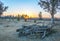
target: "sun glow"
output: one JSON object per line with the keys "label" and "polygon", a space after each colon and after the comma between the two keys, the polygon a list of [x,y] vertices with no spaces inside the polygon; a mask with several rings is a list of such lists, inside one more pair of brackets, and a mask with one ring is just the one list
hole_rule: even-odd
{"label": "sun glow", "polygon": [[20,12],[21,15],[28,15],[30,19],[31,18],[37,18],[38,16],[39,15],[34,12],[27,10]]}
{"label": "sun glow", "polygon": [[[28,12],[23,11],[18,13],[16,12],[4,12],[2,16],[12,16],[17,17],[19,13],[20,17],[22,15],[28,15],[24,18],[39,18],[39,17],[38,13],[34,12],[26,11]],[[42,14],[42,18],[51,18],[51,15],[47,13],[43,12]],[[55,15],[56,18],[60,18],[60,15],[58,14]]]}
{"label": "sun glow", "polygon": [[[38,15],[32,12],[26,12],[14,13],[9,12],[5,12],[1,15],[4,16],[13,16],[17,17],[19,13],[20,17],[22,15],[26,15],[30,18],[37,18],[38,16]],[[26,18],[27,18],[27,17],[26,16]]]}

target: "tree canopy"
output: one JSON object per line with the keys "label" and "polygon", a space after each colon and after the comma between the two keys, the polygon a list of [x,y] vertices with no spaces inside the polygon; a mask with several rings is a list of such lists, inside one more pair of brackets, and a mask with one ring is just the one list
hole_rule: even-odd
{"label": "tree canopy", "polygon": [[57,14],[56,13],[60,8],[60,0],[39,0],[39,3],[38,3],[40,6],[41,7],[44,9],[45,9],[45,11],[49,12],[52,16],[52,12],[53,14]]}
{"label": "tree canopy", "polygon": [[8,6],[4,6],[4,5],[0,0],[0,17],[3,13],[3,12],[7,10]]}
{"label": "tree canopy", "polygon": [[41,7],[46,11],[50,13],[51,15],[51,23],[54,24],[54,16],[57,12],[58,10],[59,12],[60,6],[60,0],[39,0],[39,3],[38,3],[40,6]]}

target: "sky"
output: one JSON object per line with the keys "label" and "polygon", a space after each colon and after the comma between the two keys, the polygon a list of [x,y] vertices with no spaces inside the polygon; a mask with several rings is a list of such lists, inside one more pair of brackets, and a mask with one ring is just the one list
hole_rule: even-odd
{"label": "sky", "polygon": [[[41,8],[40,7],[38,4],[38,1],[40,0],[1,0],[4,4],[4,6],[8,6],[8,10],[6,12],[5,11],[3,15],[14,15],[15,16],[19,14],[21,15],[22,14],[26,14],[32,17],[38,17],[38,15],[40,11],[44,13],[42,14],[44,18],[45,17],[50,17],[50,14],[43,12],[45,11]],[[60,14],[57,14],[54,16],[59,17],[60,17]]]}

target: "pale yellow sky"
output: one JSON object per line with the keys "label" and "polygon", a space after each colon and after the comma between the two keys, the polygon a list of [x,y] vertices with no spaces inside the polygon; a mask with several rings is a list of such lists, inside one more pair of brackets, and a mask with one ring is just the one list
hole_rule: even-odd
{"label": "pale yellow sky", "polygon": [[[18,14],[23,15],[21,14],[26,14],[30,17],[35,18],[33,17],[38,18],[39,17],[38,14],[38,12],[26,11],[28,12],[24,11],[22,12],[11,12],[13,13],[9,12],[4,12],[3,16],[11,15],[12,16],[17,16]],[[51,15],[46,12],[43,12],[42,15],[43,18],[51,18]],[[58,13],[59,14],[55,14],[55,17],[60,18],[60,14]]]}

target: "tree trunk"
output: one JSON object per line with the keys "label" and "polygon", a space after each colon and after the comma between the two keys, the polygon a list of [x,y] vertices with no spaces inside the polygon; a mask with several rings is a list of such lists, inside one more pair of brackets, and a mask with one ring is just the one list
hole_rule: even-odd
{"label": "tree trunk", "polygon": [[51,15],[51,23],[54,24],[54,15]]}

